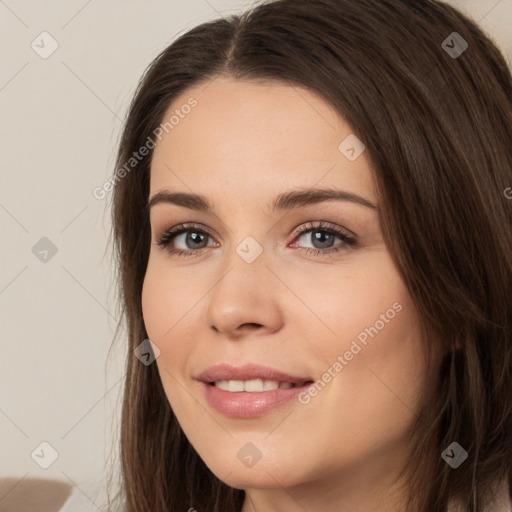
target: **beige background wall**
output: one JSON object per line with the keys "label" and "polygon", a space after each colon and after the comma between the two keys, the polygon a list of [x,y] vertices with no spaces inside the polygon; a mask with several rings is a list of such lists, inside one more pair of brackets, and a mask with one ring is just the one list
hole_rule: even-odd
{"label": "beige background wall", "polygon": [[[94,198],[92,189],[102,185],[111,173],[116,143],[126,109],[140,75],[153,58],[178,35],[201,22],[236,11],[251,3],[228,0],[116,0],[53,0],[0,0],[1,65],[0,70],[0,223],[2,237],[0,275],[0,475],[53,477],[75,482],[101,474],[115,431],[115,406],[121,393],[124,361],[120,352],[114,352],[106,367],[107,354],[114,331],[116,313],[107,247],[110,225],[107,201]],[[474,17],[491,34],[512,62],[512,0],[460,0],[451,2]],[[59,456],[46,470],[42,467],[52,462],[53,448]],[[53,44],[59,47],[49,56]]]}

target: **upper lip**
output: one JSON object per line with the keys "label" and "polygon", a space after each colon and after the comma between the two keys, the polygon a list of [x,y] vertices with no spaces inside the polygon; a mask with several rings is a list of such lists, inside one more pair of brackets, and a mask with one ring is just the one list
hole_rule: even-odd
{"label": "upper lip", "polygon": [[236,367],[225,363],[212,366],[203,371],[196,379],[206,383],[210,383],[222,380],[244,380],[261,379],[272,380],[282,382],[288,382],[298,384],[302,384],[312,379],[308,377],[294,376],[274,368],[253,364],[247,364]]}

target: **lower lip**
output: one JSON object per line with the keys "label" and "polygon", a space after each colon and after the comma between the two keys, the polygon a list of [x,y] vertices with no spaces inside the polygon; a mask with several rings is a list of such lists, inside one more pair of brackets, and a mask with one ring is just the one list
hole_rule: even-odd
{"label": "lower lip", "polygon": [[274,390],[259,392],[232,392],[223,390],[213,385],[202,382],[208,403],[214,408],[228,417],[247,418],[252,418],[264,415],[278,406],[291,401],[300,393],[311,384],[293,388],[279,388]]}

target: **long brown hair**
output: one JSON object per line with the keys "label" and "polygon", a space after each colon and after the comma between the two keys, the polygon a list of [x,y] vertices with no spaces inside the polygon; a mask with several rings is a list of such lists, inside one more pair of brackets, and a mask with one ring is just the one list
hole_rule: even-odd
{"label": "long brown hair", "polygon": [[[135,348],[147,338],[141,310],[141,293],[151,242],[147,203],[152,152],[130,167],[126,166],[133,154],[150,141],[173,100],[190,87],[220,75],[246,80],[272,80],[308,88],[328,101],[347,120],[353,131],[364,143],[376,182],[382,232],[392,257],[421,317],[426,356],[436,343],[445,354],[440,368],[435,368],[439,387],[424,392],[422,410],[410,434],[411,457],[406,472],[411,489],[409,508],[423,512],[444,512],[450,499],[458,498],[465,511],[484,511],[484,494],[497,480],[512,483],[512,201],[507,191],[512,185],[512,75],[502,54],[475,22],[447,4],[432,0],[276,0],[258,4],[240,15],[205,23],[182,35],[156,57],[142,77],[129,109],[118,151],[112,198],[113,233],[119,298],[128,334],[126,371],[120,437],[122,494],[127,512],[164,512],[177,511],[240,512],[246,492],[229,487],[212,473],[192,447],[180,427],[165,395],[156,364],[145,366],[134,355]],[[440,454],[455,441],[468,452],[468,460],[453,470]]]}

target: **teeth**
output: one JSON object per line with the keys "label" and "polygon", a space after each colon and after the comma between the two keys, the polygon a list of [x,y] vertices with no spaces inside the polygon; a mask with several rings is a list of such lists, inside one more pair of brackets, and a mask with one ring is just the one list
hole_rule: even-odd
{"label": "teeth", "polygon": [[220,389],[232,392],[240,392],[244,391],[249,392],[259,392],[273,390],[280,388],[286,389],[296,387],[295,384],[288,382],[280,382],[272,380],[256,379],[244,381],[238,380],[227,380],[215,381],[214,385]]}
{"label": "teeth", "polygon": [[[271,389],[269,388],[265,388],[264,385],[265,383],[261,380],[263,379],[255,379],[251,380],[248,380],[244,382],[243,383],[244,390],[250,392],[258,391],[262,391],[264,389]],[[265,382],[269,382],[271,381],[267,381]]]}
{"label": "teeth", "polygon": [[[274,390],[279,388],[279,383],[278,381],[266,380],[256,379],[256,381],[260,380],[261,383],[262,381],[262,384],[258,386],[260,390]],[[246,381],[249,382],[251,381]]]}
{"label": "teeth", "polygon": [[234,381],[228,381],[228,390],[231,392],[239,392],[244,390],[244,385],[243,381],[236,381],[232,380]]}

